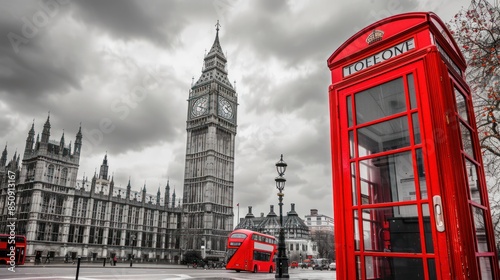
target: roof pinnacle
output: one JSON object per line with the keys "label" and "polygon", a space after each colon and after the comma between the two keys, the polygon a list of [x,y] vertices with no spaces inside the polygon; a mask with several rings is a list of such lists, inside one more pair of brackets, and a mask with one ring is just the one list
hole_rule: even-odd
{"label": "roof pinnacle", "polygon": [[218,35],[219,27],[221,26],[218,19],[217,22],[215,26],[216,26],[216,31]]}

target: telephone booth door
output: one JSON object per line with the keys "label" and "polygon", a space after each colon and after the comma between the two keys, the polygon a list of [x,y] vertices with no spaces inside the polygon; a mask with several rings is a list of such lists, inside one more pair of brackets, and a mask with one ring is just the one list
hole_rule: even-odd
{"label": "telephone booth door", "polygon": [[348,252],[347,258],[353,261],[348,264],[358,274],[356,279],[436,279],[436,273],[442,266],[436,263],[436,255],[440,253],[437,248],[438,228],[434,226],[436,219],[430,216],[435,203],[428,193],[439,196],[439,189],[428,190],[434,186],[426,174],[427,167],[422,142],[421,122],[420,115],[418,77],[424,76],[422,64],[414,64],[407,67],[398,69],[344,90],[339,91],[339,102],[347,105],[340,107],[342,155],[350,167],[343,170],[343,178],[351,178],[350,188],[344,188],[344,198],[349,201],[351,211],[345,214],[347,226],[352,227],[352,238],[346,237],[349,247],[355,249]]}
{"label": "telephone booth door", "polygon": [[[338,279],[389,279],[393,280],[448,279],[498,279],[498,267],[484,177],[477,138],[470,92],[462,78],[452,66],[465,68],[465,63],[447,61],[439,48],[450,43],[433,36],[437,25],[444,26],[433,13],[411,13],[393,17],[374,24],[357,33],[329,59],[333,83],[330,87],[331,126],[332,136],[332,165],[334,173],[334,208]],[[388,34],[387,38],[363,49],[361,42],[377,32]]]}

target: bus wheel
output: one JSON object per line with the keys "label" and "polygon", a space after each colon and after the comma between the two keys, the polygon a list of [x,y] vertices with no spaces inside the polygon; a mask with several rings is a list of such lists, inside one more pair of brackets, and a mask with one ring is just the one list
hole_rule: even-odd
{"label": "bus wheel", "polygon": [[273,267],[271,265],[270,268],[269,273],[273,273]]}
{"label": "bus wheel", "polygon": [[257,271],[257,266],[254,266],[254,268],[253,273],[257,273],[258,269]]}

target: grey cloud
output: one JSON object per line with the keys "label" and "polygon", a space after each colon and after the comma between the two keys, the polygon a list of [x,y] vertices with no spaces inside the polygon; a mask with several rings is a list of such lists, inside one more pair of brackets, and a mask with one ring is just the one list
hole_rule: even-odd
{"label": "grey cloud", "polygon": [[106,33],[114,38],[125,41],[144,40],[152,42],[162,48],[169,48],[178,47],[182,45],[179,39],[180,35],[188,24],[193,21],[193,17],[197,19],[212,19],[215,25],[216,13],[215,5],[209,1],[179,1],[175,0],[167,1],[154,0],[140,1],[129,0],[109,1],[87,0],[85,1],[74,1],[76,8],[73,15],[75,19]]}

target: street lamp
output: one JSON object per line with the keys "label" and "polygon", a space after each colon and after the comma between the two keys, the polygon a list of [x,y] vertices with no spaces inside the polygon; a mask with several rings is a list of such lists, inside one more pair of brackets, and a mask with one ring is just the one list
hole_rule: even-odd
{"label": "street lamp", "polygon": [[283,160],[283,154],[280,159],[276,164],[276,168],[278,175],[275,179],[276,184],[276,188],[278,189],[279,206],[280,220],[280,225],[278,245],[278,256],[277,261],[275,278],[289,278],[288,269],[288,259],[286,255],[286,248],[284,235],[283,222],[282,205],[283,207],[283,192],[285,185],[286,179],[283,177],[285,173],[287,165]]}
{"label": "street lamp", "polygon": [[136,237],[133,233],[130,237],[131,252],[130,259],[130,267],[132,267],[133,261],[133,242],[135,241]]}

